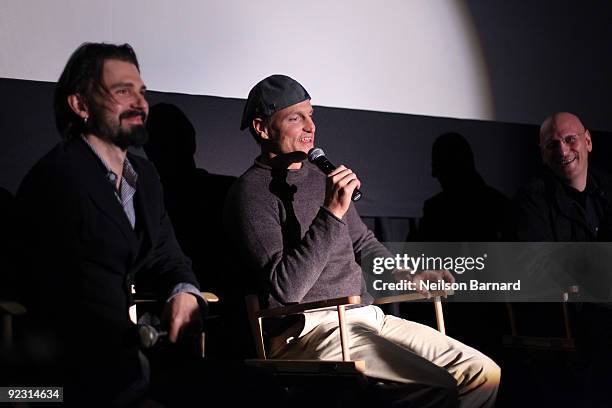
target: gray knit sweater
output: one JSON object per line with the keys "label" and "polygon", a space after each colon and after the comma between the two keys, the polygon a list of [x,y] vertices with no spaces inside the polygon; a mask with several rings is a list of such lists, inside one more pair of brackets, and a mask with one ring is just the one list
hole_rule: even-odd
{"label": "gray knit sweater", "polygon": [[353,205],[341,220],[322,207],[325,195],[326,176],[310,163],[305,162],[300,170],[275,170],[256,161],[235,183],[229,191],[226,201],[224,219],[226,229],[248,273],[257,273],[257,284],[260,294],[267,294],[270,307],[296,302],[305,302],[350,295],[362,294],[362,303],[371,304],[372,298],[366,291],[361,269],[357,261],[364,250],[388,253],[363,223]]}

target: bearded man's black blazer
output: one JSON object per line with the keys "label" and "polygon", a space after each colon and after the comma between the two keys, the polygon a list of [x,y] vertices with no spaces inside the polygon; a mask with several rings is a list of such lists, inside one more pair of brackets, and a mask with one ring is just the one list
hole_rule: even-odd
{"label": "bearded man's black blazer", "polygon": [[72,371],[75,366],[85,375],[103,379],[102,387],[108,392],[112,388],[120,389],[141,375],[136,344],[130,336],[134,329],[127,314],[131,298],[130,288],[137,274],[146,276],[157,285],[160,298],[165,299],[173,287],[182,281],[200,287],[191,269],[191,262],[180,249],[165,210],[159,177],[152,164],[143,158],[128,153],[129,160],[138,175],[137,188],[134,198],[136,226],[132,228],[107,176],[107,170],[88,145],[80,137],[71,141],[60,143],[37,163],[22,182],[17,195],[18,216],[16,226],[18,241],[18,262],[21,267],[20,287],[25,301],[31,312],[57,341],[61,358]]}

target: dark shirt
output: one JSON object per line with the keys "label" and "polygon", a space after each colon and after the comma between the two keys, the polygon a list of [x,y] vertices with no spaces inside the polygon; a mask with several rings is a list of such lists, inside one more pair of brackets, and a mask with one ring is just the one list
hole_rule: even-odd
{"label": "dark shirt", "polygon": [[596,204],[598,192],[592,177],[587,179],[587,184],[585,190],[579,191],[568,185],[563,184],[562,187],[567,197],[571,202],[571,204],[581,216],[588,229],[597,235],[599,228],[601,212]]}
{"label": "dark shirt", "polygon": [[612,179],[604,173],[590,169],[587,178],[587,186],[583,192],[579,192],[565,184],[548,170],[543,171],[542,175],[520,189],[515,200],[516,206],[516,219],[515,238],[519,241],[546,242],[570,242],[607,241],[612,238],[612,208],[609,201],[612,196]]}

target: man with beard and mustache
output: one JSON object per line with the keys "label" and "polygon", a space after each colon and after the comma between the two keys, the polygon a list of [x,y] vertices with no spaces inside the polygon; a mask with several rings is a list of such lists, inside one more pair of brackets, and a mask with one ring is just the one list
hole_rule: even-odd
{"label": "man with beard and mustache", "polygon": [[37,163],[22,182],[17,195],[19,214],[17,225],[20,247],[24,250],[19,259],[24,273],[23,295],[38,330],[45,333],[51,361],[38,361],[51,367],[52,380],[65,387],[64,400],[78,406],[123,406],[135,404],[148,397],[149,364],[138,348],[128,310],[132,302],[132,291],[136,274],[154,282],[164,306],[164,316],[170,342],[192,337],[202,329],[200,308],[205,306],[189,261],[179,247],[165,209],[158,175],[150,162],[127,152],[127,147],[145,144],[147,137],[145,123],[148,107],[135,53],[129,45],[85,43],[72,54],[56,86],[54,101],[56,124],[63,140]]}
{"label": "man with beard and mustache", "polygon": [[[549,116],[541,125],[539,141],[542,160],[544,165],[542,174],[520,189],[516,198],[516,222],[515,239],[528,242],[581,242],[612,241],[612,179],[609,175],[590,166],[588,162],[593,146],[590,133],[575,114],[564,112],[558,112]],[[607,389],[612,380],[610,369],[612,362],[612,304],[608,302],[610,283],[608,276],[594,275],[587,266],[590,262],[593,266],[602,261],[590,258],[587,263],[577,268],[571,264],[555,273],[568,273],[568,277],[554,275],[564,285],[579,285],[581,297],[594,293],[605,294],[598,297],[609,303],[597,303],[585,302],[571,304],[570,311],[577,324],[576,337],[578,346],[587,362],[587,368],[583,406],[598,406],[609,400]],[[568,247],[562,247],[554,257],[562,259],[567,256]],[[530,314],[535,309],[530,306]]]}

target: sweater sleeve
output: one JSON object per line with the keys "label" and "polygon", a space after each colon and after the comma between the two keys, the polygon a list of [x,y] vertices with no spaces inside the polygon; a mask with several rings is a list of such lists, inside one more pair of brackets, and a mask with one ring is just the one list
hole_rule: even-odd
{"label": "sweater sleeve", "polygon": [[356,262],[361,264],[362,256],[387,257],[391,257],[390,252],[377,240],[372,231],[368,229],[361,219],[356,209],[352,203],[345,217],[353,245]]}

